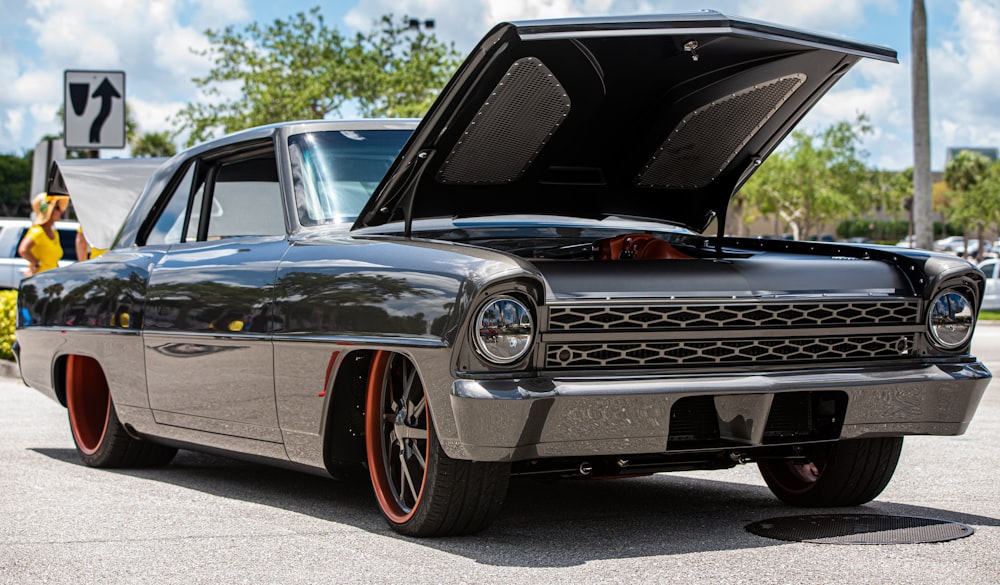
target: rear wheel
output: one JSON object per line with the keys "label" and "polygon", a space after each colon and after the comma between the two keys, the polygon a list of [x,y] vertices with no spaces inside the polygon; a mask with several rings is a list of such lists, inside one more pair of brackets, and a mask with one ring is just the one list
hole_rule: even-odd
{"label": "rear wheel", "polygon": [[366,452],[374,492],[380,508],[389,525],[399,533],[411,536],[436,536],[473,533],[488,526],[499,512],[506,493],[510,472],[510,463],[486,463],[452,459],[446,455],[437,440],[423,387],[415,368],[404,355],[379,351],[372,361],[366,401]]}
{"label": "rear wheel", "polygon": [[814,447],[806,460],[788,461],[760,461],[758,466],[765,481],[773,493],[781,500],[791,505],[803,507],[835,507],[860,505],[871,501],[881,493],[890,481],[898,462],[903,442],[901,437],[846,440]]}
{"label": "rear wheel", "polygon": [[105,376],[96,360],[82,356],[70,355],[67,360],[66,381],[66,399],[71,429],[76,447],[83,461],[89,466],[103,468],[153,466],[165,465],[175,456],[177,449],[138,440],[130,436],[118,419]]}

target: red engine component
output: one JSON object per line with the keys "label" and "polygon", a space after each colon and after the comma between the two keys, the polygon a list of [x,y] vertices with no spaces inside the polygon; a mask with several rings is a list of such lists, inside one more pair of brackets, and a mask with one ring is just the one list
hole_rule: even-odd
{"label": "red engine component", "polygon": [[648,234],[634,233],[599,240],[595,245],[598,257],[602,260],[622,260],[635,259],[639,260],[658,259],[689,259],[693,257],[679,251],[666,241]]}

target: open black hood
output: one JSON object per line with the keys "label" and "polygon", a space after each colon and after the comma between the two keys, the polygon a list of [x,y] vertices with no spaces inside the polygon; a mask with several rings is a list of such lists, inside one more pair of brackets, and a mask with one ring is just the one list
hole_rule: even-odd
{"label": "open black hood", "polygon": [[424,118],[355,224],[356,228],[424,218],[516,214],[557,214],[600,218],[611,215],[653,218],[701,232],[725,210],[734,192],[838,78],[863,56],[896,62],[895,50],[705,11],[695,14],[503,23],[492,30],[473,51]]}

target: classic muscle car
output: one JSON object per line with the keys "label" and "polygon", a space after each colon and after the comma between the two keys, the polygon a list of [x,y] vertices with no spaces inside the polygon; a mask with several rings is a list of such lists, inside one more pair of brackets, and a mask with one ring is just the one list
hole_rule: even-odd
{"label": "classic muscle car", "polygon": [[179,448],[206,450],[327,474],[366,467],[380,510],[395,531],[423,537],[481,530],[498,516],[511,476],[609,477],[756,464],[776,497],[796,506],[852,506],[875,499],[893,475],[905,434],[957,435],[965,432],[991,375],[969,352],[984,276],[964,259],[920,250],[725,237],[727,206],[734,193],[830,86],[862,58],[896,61],[891,49],[705,12],[699,14],[527,22],[498,25],[475,49],[422,121],[299,121],[247,130],[187,150],[159,166],[136,199],[117,174],[77,181],[83,166],[56,166],[50,190],[70,192],[88,237],[107,237],[105,256],[26,279],[19,292],[18,360],[25,383],[67,406],[73,437],[83,461],[94,467],[165,465]]}

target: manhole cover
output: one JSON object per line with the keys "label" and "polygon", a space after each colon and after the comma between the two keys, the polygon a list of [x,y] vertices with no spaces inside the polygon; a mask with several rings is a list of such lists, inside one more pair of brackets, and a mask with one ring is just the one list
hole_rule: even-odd
{"label": "manhole cover", "polygon": [[843,514],[781,517],[755,522],[746,526],[747,531],[757,535],[780,540],[826,544],[912,544],[947,541],[970,536],[974,531],[969,525],[937,519],[902,516]]}

